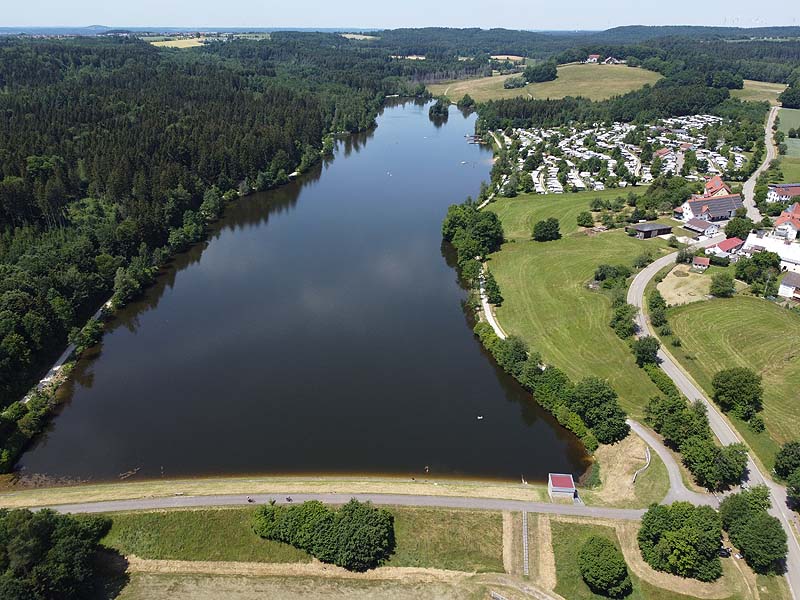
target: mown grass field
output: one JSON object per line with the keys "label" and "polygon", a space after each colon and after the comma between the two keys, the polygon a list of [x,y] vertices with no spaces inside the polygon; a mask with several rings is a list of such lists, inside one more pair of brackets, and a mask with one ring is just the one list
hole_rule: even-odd
{"label": "mown grass field", "polygon": [[744,80],[744,88],[740,90],[731,90],[731,95],[744,101],[762,102],[764,101],[768,102],[772,105],[778,105],[777,96],[786,88],[786,84],[765,82],[750,80]]}
{"label": "mown grass field", "polygon": [[787,135],[785,142],[788,148],[786,156],[790,158],[800,158],[800,138],[788,138],[788,133],[789,129],[796,129],[800,128],[800,109],[793,109],[781,108],[779,112],[779,129]]}
{"label": "mown grass field", "polygon": [[780,159],[781,170],[783,174],[783,183],[800,183],[800,158],[784,157]]}
{"label": "mown grass field", "polygon": [[[577,230],[576,215],[587,208],[592,198],[621,196],[621,190],[608,190],[602,193],[589,192],[556,196],[521,196],[511,199],[502,199],[488,206],[501,217],[508,242],[490,259],[489,267],[499,283],[505,302],[496,310],[498,319],[506,331],[519,336],[542,355],[545,361],[562,369],[574,380],[593,375],[608,380],[619,395],[622,406],[637,419],[642,417],[644,404],[657,390],[643,371],[637,367],[627,343],[616,336],[608,324],[612,313],[609,297],[585,287],[600,263],[631,265],[634,258],[649,250],[655,258],[667,249],[666,242],[660,239],[640,240],[628,237],[621,229],[591,236]],[[543,243],[530,241],[533,223],[549,217],[560,219],[562,239]]]}
{"label": "mown grass field", "polygon": [[[124,555],[132,554],[145,559],[279,563],[311,562],[309,555],[286,544],[261,539],[251,530],[255,507],[230,509],[174,510],[168,511],[119,513],[111,515],[113,522],[112,528],[102,543]],[[390,508],[395,518],[396,550],[387,565],[398,567],[408,566],[445,569],[470,572],[502,572],[502,518],[499,512],[404,508]]]}
{"label": "mown grass field", "polygon": [[581,96],[596,100],[602,100],[640,88],[646,84],[653,84],[661,78],[659,74],[644,69],[628,67],[624,65],[596,65],[572,64],[558,67],[558,78],[554,81],[530,84],[523,88],[511,89],[503,89],[503,81],[510,76],[496,76],[448,82],[427,86],[433,95],[447,95],[453,101],[457,101],[466,93],[479,102],[495,99],[508,98],[523,96],[541,99],[548,98],[562,98],[566,96]]}
{"label": "mown grass field", "polygon": [[800,396],[797,392],[800,382],[800,316],[762,299],[738,295],[730,299],[717,299],[694,303],[669,310],[668,318],[674,334],[681,339],[681,348],[668,347],[671,352],[710,396],[712,390],[711,379],[720,370],[736,366],[750,367],[762,375],[764,390],[764,415],[767,431],[756,436],[743,422],[734,423],[767,468],[772,468],[779,443],[800,439]]}

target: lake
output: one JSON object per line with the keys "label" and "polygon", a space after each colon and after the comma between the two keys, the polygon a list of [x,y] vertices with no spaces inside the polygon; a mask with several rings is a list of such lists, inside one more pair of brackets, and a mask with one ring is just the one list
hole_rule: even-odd
{"label": "lake", "polygon": [[476,195],[491,166],[491,152],[464,139],[474,131],[475,115],[464,116],[452,106],[447,124],[433,125],[425,105],[410,102],[388,105],[374,130],[338,141],[334,159],[280,189],[248,196],[230,205],[206,242],[177,257],[142,298],[115,315],[100,346],[81,359],[61,392],[66,401],[49,429],[19,463],[25,474],[71,479],[110,480],[137,469],[136,478],[258,474],[366,474],[420,477],[428,466],[431,477],[544,480],[548,471],[582,473],[586,466],[586,454],[575,438],[556,424],[515,381],[500,370],[471,333],[472,322],[461,306],[467,295],[457,279],[452,256],[442,244],[440,226],[448,205]]}

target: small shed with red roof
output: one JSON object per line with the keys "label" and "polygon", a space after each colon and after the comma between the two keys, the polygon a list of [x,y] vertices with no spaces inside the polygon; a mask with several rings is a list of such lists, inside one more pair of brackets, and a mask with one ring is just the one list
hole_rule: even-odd
{"label": "small shed with red roof", "polygon": [[567,474],[549,473],[548,478],[548,493],[551,498],[574,498],[577,493],[573,478],[571,474]]}
{"label": "small shed with red roof", "polygon": [[692,266],[695,269],[702,271],[704,271],[709,268],[710,264],[710,258],[704,257],[695,256],[693,259]]}

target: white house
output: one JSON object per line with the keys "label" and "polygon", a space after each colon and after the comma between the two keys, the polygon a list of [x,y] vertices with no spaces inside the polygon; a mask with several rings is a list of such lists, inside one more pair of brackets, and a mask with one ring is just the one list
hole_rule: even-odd
{"label": "white house", "polygon": [[761,251],[766,251],[773,252],[779,255],[781,259],[781,268],[784,270],[800,273],[800,244],[761,233],[750,233],[743,247],[743,250],[750,253]]}
{"label": "white house", "polygon": [[767,202],[771,203],[780,202],[782,203],[791,201],[800,196],[800,183],[796,183],[792,184],[785,184],[769,185],[769,190],[766,199]]}
{"label": "white house", "polygon": [[778,292],[778,296],[795,300],[800,301],[800,274],[793,272],[787,272],[780,284]]}
{"label": "white house", "polygon": [[774,223],[774,230],[773,234],[777,237],[791,241],[795,240],[800,230],[800,203],[796,202],[781,213]]}
{"label": "white house", "polygon": [[710,197],[695,196],[686,201],[680,208],[680,211],[676,210],[676,215],[688,222],[694,219],[698,219],[708,221],[715,221],[726,220],[732,218],[737,210],[743,207],[743,203],[740,194],[734,194]]}
{"label": "white house", "polygon": [[587,57],[586,62],[587,63],[593,63],[595,64],[599,62],[600,56],[599,54],[592,54]]}

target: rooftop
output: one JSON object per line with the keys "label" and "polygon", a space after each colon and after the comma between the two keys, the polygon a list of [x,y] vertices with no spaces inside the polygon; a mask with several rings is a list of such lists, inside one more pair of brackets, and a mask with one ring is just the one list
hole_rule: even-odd
{"label": "rooftop", "polygon": [[549,481],[552,487],[561,488],[574,489],[575,487],[573,478],[571,474],[565,474],[549,473]]}
{"label": "rooftop", "polygon": [[796,288],[800,287],[800,274],[791,271],[786,273],[781,283],[783,285]]}
{"label": "rooftop", "polygon": [[667,230],[671,230],[672,226],[660,223],[638,223],[630,226],[637,231],[643,232],[650,231]]}

